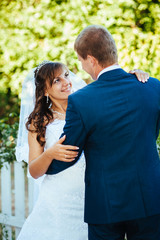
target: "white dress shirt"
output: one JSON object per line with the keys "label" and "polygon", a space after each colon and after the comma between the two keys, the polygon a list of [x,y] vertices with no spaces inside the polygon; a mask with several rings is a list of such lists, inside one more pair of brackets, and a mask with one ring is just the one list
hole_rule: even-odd
{"label": "white dress shirt", "polygon": [[97,80],[100,76],[101,75],[106,72],[117,69],[122,68],[117,64],[110,66],[105,68],[101,71],[100,72],[98,75]]}

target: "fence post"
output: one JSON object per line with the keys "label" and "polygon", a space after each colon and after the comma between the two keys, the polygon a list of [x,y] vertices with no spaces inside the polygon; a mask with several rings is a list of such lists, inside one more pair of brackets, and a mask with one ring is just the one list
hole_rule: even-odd
{"label": "fence post", "polygon": [[[23,163],[15,162],[14,163],[14,176],[15,194],[15,215],[17,219],[22,219],[20,220],[25,221],[25,176],[23,167]],[[20,231],[20,228],[16,228],[15,231],[16,239]]]}
{"label": "fence post", "polygon": [[[4,223],[8,224],[7,223],[9,216],[11,216],[11,167],[9,163],[4,163],[4,165],[1,170],[1,189],[2,207],[2,212],[5,216],[5,219],[3,219]],[[8,233],[8,239],[11,239],[12,231],[10,226],[6,226],[5,229]],[[5,240],[4,237],[2,238]]]}

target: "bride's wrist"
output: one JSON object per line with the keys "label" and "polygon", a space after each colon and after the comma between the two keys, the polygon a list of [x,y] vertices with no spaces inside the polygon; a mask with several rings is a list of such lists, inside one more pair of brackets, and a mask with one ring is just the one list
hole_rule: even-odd
{"label": "bride's wrist", "polygon": [[46,158],[52,162],[52,161],[54,158],[53,152],[50,151],[50,149],[48,149],[43,153],[45,154],[45,158]]}

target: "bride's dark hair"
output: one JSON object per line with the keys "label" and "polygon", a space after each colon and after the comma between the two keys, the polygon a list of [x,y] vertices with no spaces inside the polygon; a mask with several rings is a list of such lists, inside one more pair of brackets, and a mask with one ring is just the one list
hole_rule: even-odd
{"label": "bride's dark hair", "polygon": [[[45,142],[45,137],[46,127],[50,122],[54,120],[53,113],[49,108],[52,103],[49,97],[47,98],[45,95],[46,88],[46,83],[47,81],[50,86],[52,86],[54,78],[56,77],[55,74],[61,69],[66,66],[64,64],[57,62],[49,62],[40,64],[34,71],[35,84],[36,88],[35,89],[35,104],[34,109],[30,115],[29,115],[27,123],[26,121],[26,126],[27,130],[32,132],[37,133],[37,140],[41,146],[44,146]],[[30,124],[33,124],[33,128],[30,128]]]}

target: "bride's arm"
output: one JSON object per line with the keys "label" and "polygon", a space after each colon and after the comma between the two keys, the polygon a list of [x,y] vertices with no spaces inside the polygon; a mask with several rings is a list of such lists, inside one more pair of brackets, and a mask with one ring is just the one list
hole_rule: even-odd
{"label": "bride's arm", "polygon": [[74,160],[78,153],[78,151],[77,153],[78,148],[74,146],[70,146],[62,145],[63,141],[65,140],[65,136],[64,136],[57,142],[51,147],[44,151],[44,147],[40,146],[36,138],[37,136],[37,134],[29,131],[28,137],[29,149],[29,171],[31,175],[33,178],[37,178],[45,174],[47,170],[53,159],[57,159],[64,162],[69,162]]}
{"label": "bride's arm", "polygon": [[28,161],[29,171],[30,173],[33,178],[37,178],[43,175],[44,175],[45,171],[50,163],[50,159],[44,155],[46,155],[46,153],[44,151],[44,147],[40,146],[40,145],[36,139],[37,135],[36,133],[29,132],[28,135],[29,153],[29,163]]}

